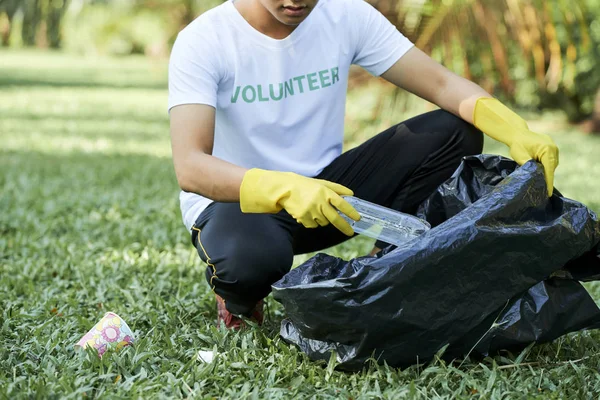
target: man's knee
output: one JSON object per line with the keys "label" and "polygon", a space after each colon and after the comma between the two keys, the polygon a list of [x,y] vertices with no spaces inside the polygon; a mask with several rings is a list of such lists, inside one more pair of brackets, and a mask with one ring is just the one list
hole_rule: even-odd
{"label": "man's knee", "polygon": [[268,242],[254,240],[255,238],[250,237],[238,240],[229,240],[225,249],[225,257],[217,263],[209,266],[206,275],[210,285],[214,288],[216,293],[225,299],[229,311],[239,314],[245,314],[250,312],[256,302],[267,296],[271,289],[271,285],[288,272],[293,262],[293,251],[288,241],[271,238]]}
{"label": "man's knee", "polygon": [[429,146],[428,151],[430,152],[439,149],[446,149],[457,156],[462,157],[467,155],[480,154],[483,148],[483,134],[476,127],[451,113],[444,110],[436,110],[414,117],[397,126],[405,128],[396,130],[396,134],[400,134],[404,135],[415,140],[427,140],[428,145],[423,147],[424,151]]}
{"label": "man's knee", "polygon": [[444,121],[443,123],[447,128],[447,132],[453,136],[457,136],[460,140],[460,146],[461,156],[480,154],[483,150],[483,133],[473,125],[458,117],[446,111],[438,110],[438,117]]}
{"label": "man's knee", "polygon": [[280,278],[289,271],[293,261],[293,250],[289,244],[273,238],[269,243],[251,243],[251,240],[236,244],[232,243],[229,247],[227,258],[224,262],[228,265],[224,270],[223,278],[230,281],[237,281],[239,285],[245,288],[250,288],[265,281],[269,281]]}

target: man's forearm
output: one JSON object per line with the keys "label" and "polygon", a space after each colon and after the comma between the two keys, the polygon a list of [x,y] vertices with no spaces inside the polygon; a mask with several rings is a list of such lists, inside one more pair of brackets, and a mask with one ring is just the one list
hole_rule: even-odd
{"label": "man's forearm", "polygon": [[541,162],[544,167],[548,190],[548,194],[552,196],[554,171],[558,163],[558,147],[548,135],[538,134],[529,130],[527,122],[494,98],[480,86],[451,72],[433,60],[415,46],[396,62],[382,77],[401,88],[405,89],[474,125],[487,135],[509,146],[512,158],[521,165],[531,159]]}
{"label": "man's forearm", "polygon": [[177,179],[181,188],[186,191],[196,193],[216,201],[227,202],[235,202],[239,201],[239,194],[240,188],[246,169],[222,160],[211,155],[197,151],[189,154],[185,159],[180,161],[181,165],[175,165],[175,169],[177,174]]}
{"label": "man's forearm", "polygon": [[452,72],[433,60],[418,48],[414,47],[401,58],[387,71],[381,77],[400,87],[428,101],[433,103],[470,123],[473,123],[473,112],[478,98],[492,96],[476,84]]}
{"label": "man's forearm", "polygon": [[475,106],[478,99],[484,97],[492,97],[490,94],[478,85],[453,73],[449,72],[447,79],[436,97],[434,101],[439,107],[452,113],[458,116],[469,123],[474,124],[473,115]]}
{"label": "man's forearm", "polygon": [[175,170],[179,186],[186,191],[199,194],[215,201],[230,202],[239,201],[240,186],[246,169],[222,160],[211,155],[214,139],[215,115],[215,108],[207,105],[199,104],[185,104],[174,107],[170,110],[171,143]]}

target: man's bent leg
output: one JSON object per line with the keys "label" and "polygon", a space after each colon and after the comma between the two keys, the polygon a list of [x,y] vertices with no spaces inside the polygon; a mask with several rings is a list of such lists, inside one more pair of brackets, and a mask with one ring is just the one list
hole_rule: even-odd
{"label": "man's bent leg", "polygon": [[261,214],[245,214],[240,211],[239,203],[212,203],[200,216],[192,229],[192,239],[201,259],[207,263],[206,277],[209,284],[216,294],[224,299],[227,310],[233,314],[250,316],[257,302],[266,297],[271,290],[271,284],[277,281],[291,268],[293,261],[292,240],[287,220],[279,215]]}
{"label": "man's bent leg", "polygon": [[[464,156],[481,153],[483,145],[483,134],[469,123],[445,111],[439,110],[420,115],[390,128],[337,158],[316,177],[345,185],[353,190],[356,197],[406,213],[414,213],[420,203],[424,200],[455,171]],[[315,251],[340,243],[348,238],[333,227],[328,226],[312,230],[301,230],[296,237],[296,253]],[[380,248],[387,244],[379,242],[375,245]]]}
{"label": "man's bent leg", "polygon": [[412,214],[416,212],[418,207],[435,189],[449,178],[459,165],[464,156],[479,154],[483,151],[483,135],[477,128],[461,119],[445,111],[433,111],[430,117],[426,114],[413,118],[398,126],[396,135],[403,136],[411,143],[410,147],[414,149],[409,167],[410,171],[401,184],[388,199],[382,200],[387,207]]}

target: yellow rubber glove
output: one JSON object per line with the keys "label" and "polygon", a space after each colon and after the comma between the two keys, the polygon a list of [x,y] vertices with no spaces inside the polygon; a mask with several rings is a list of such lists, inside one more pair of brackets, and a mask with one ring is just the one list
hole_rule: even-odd
{"label": "yellow rubber glove", "polygon": [[474,125],[484,133],[496,140],[505,144],[510,148],[511,157],[520,165],[532,159],[542,163],[544,169],[548,192],[548,196],[552,195],[553,190],[554,172],[559,162],[559,150],[550,136],[530,131],[526,121],[494,98],[479,98],[476,103],[473,116]]}
{"label": "yellow rubber glove", "polygon": [[344,218],[337,213],[336,209],[358,222],[360,214],[340,195],[353,195],[352,190],[338,184],[324,180],[305,177],[291,172],[282,172],[257,169],[250,169],[245,173],[240,189],[240,205],[243,213],[276,213],[284,209],[299,223],[308,228],[314,228],[331,224],[348,236],[352,236],[354,232],[352,228]]}

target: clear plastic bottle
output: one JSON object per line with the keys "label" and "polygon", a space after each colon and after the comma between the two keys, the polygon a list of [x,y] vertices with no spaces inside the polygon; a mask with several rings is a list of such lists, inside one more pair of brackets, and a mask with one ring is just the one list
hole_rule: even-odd
{"label": "clear plastic bottle", "polygon": [[352,196],[343,196],[345,200],[353,206],[361,216],[360,221],[354,221],[342,213],[340,213],[353,228],[356,233],[380,240],[386,243],[398,245],[422,234],[432,228],[429,223],[414,216],[393,210]]}

